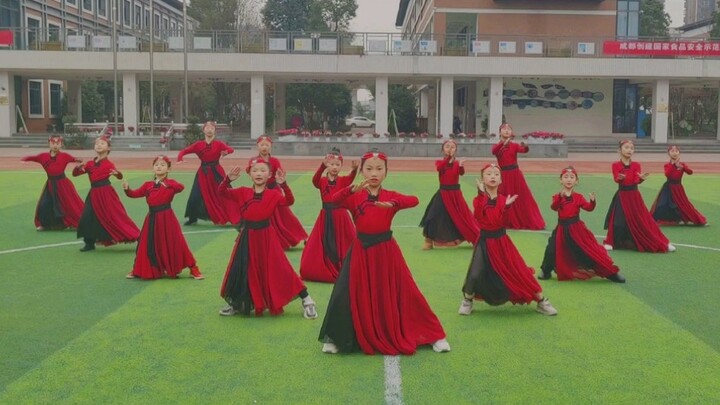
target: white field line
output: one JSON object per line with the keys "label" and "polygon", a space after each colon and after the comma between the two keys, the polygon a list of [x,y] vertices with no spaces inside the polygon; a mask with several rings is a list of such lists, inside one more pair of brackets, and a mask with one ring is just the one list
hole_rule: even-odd
{"label": "white field line", "polygon": [[402,390],[402,379],[400,365],[400,356],[384,356],[385,382],[385,391],[384,396],[386,405],[403,405]]}

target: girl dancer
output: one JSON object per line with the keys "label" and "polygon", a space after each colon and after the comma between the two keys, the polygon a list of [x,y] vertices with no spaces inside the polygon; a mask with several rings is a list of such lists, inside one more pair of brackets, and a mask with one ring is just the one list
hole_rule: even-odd
{"label": "girl dancer", "polygon": [[94,148],[97,155],[94,159],[84,164],[77,165],[72,172],[73,176],[87,174],[91,184],[91,188],[85,201],[84,209],[77,230],[77,238],[83,238],[85,245],[79,250],[82,252],[94,250],[96,241],[105,246],[121,243],[127,243],[134,242],[138,239],[140,231],[128,215],[110,181],[110,175],[122,180],[123,175],[108,158],[111,145],[110,141],[106,136],[101,136],[96,139]]}
{"label": "girl dancer", "polygon": [[518,165],[517,153],[526,153],[530,150],[525,143],[516,144],[510,139],[514,137],[511,125],[505,123],[500,126],[500,142],[492,147],[492,152],[496,157],[501,170],[503,180],[498,193],[504,195],[519,195],[518,202],[508,207],[508,217],[507,228],[518,229],[540,230],[545,228],[545,223],[535,200]]}
{"label": "girl dancer", "polygon": [[230,202],[223,199],[218,192],[218,186],[225,176],[225,172],[219,162],[220,158],[234,152],[233,148],[221,141],[216,139],[216,124],[212,121],[207,121],[202,128],[206,139],[196,142],[179,152],[177,159],[177,164],[182,164],[185,154],[196,154],[201,161],[201,165],[196,174],[187,204],[185,215],[188,219],[184,225],[194,225],[198,219],[209,220],[218,226],[228,222],[235,223],[239,222],[240,217],[231,217],[228,213],[228,206]]}
{"label": "girl dancer", "polygon": [[430,344],[436,352],[445,352],[450,350],[443,328],[415,283],[398,245],[392,237],[391,222],[397,211],[418,206],[418,198],[381,188],[387,173],[387,158],[383,153],[369,152],[362,156],[360,167],[365,181],[344,188],[335,193],[331,200],[336,204],[351,211],[357,228],[357,237],[353,242],[334,287],[318,340],[324,343],[321,351],[328,353],[347,352],[361,350],[367,354],[381,353],[386,355],[413,354],[418,346]]}
{"label": "girl dancer", "polygon": [[543,295],[542,290],[534,276],[534,270],[527,266],[511,240],[506,234],[507,214],[510,206],[521,197],[517,195],[505,196],[498,192],[501,181],[501,168],[494,164],[488,164],[481,171],[481,180],[476,180],[478,193],[473,202],[475,215],[481,228],[480,237],[474,251],[462,290],[464,297],[458,312],[462,315],[470,315],[473,307],[473,299],[482,300],[493,306],[501,305],[509,301],[515,304],[528,304],[536,300],[537,304],[536,311],[545,315],[556,315],[557,311]]}
{"label": "girl dancer", "polygon": [[[285,250],[297,245],[308,238],[307,233],[298,219],[288,206],[281,205],[274,211],[271,225],[276,229],[282,248]],[[259,158],[267,162],[270,166],[270,177],[268,181],[267,188],[272,189],[276,187],[276,173],[282,168],[280,161],[276,158],[271,156],[272,140],[270,137],[263,135],[257,139],[256,144],[259,154]]]}
{"label": "girl dancer", "polygon": [[300,274],[304,280],[334,283],[337,277],[347,251],[355,235],[355,229],[347,210],[339,208],[330,202],[332,195],[339,189],[344,188],[351,184],[356,176],[358,165],[357,161],[352,161],[352,169],[347,176],[338,176],[343,164],[343,157],[338,149],[334,148],[320,165],[312,179],[314,186],[319,189],[322,202],[322,208],[301,255]]}
{"label": "girl dancer", "polygon": [[452,140],[446,140],[442,145],[443,159],[435,162],[436,169],[439,173],[440,189],[435,193],[427,207],[420,224],[423,228],[423,234],[425,238],[423,249],[428,250],[434,246],[453,246],[459,244],[464,240],[472,244],[477,241],[479,230],[478,226],[460,190],[459,177],[465,174],[464,160],[456,161],[457,144]]}
{"label": "girl dancer", "polygon": [[670,162],[664,165],[664,169],[667,180],[662,187],[651,209],[651,213],[653,217],[659,224],[664,225],[666,224],[675,225],[682,223],[704,226],[707,225],[707,220],[692,204],[689,200],[681,182],[684,174],[692,175],[693,171],[689,168],[687,164],[680,162],[680,150],[678,146],[673,145],[668,148],[668,154],[670,157]]}
{"label": "girl dancer", "polygon": [[200,280],[204,278],[196,265],[196,261],[189,249],[181,230],[180,225],[171,207],[171,203],[175,195],[183,191],[185,187],[180,183],[168,177],[171,165],[170,159],[166,156],[160,155],[153,160],[154,179],[145,183],[139,188],[135,190],[131,189],[127,181],[122,182],[126,195],[132,198],[145,198],[149,208],[149,213],[146,217],[141,231],[133,269],[126,278],[158,279],[165,275],[175,279],[185,267],[190,268],[190,273],[193,278]]}
{"label": "girl dancer", "polygon": [[642,183],[649,175],[649,173],[643,173],[640,164],[631,160],[635,150],[633,141],[628,140],[620,141],[620,161],[612,164],[613,177],[619,188],[612,200],[605,221],[604,228],[608,230],[604,243],[607,250],[618,249],[624,249],[637,250],[641,252],[672,252],[676,250],[661,231],[646,207],[638,188],[638,184]]}
{"label": "girl dancer", "polygon": [[552,270],[556,269],[558,280],[586,279],[596,276],[606,278],[614,282],[624,283],[625,279],[619,274],[619,270],[602,246],[598,244],[593,234],[579,218],[580,208],[589,212],[594,210],[596,206],[595,193],[589,193],[589,202],[580,194],[574,192],[574,188],[578,183],[578,172],[570,165],[562,170],[560,177],[562,188],[560,192],[552,197],[551,209],[558,212],[559,220],[548,241],[542,265],[542,275],[537,277],[544,280],[550,279]]}
{"label": "girl dancer", "polygon": [[242,169],[236,166],[220,184],[220,193],[232,200],[242,219],[233,252],[221,288],[221,295],[228,304],[220,310],[220,315],[229,316],[239,313],[248,314],[254,309],[256,316],[261,316],[265,309],[269,309],[270,315],[280,315],[283,311],[283,307],[297,296],[301,298],[305,318],[310,319],[318,318],[315,304],[304,285],[293,269],[280,245],[277,233],[270,225],[270,218],[279,206],[288,206],[294,204],[294,196],[285,181],[285,173],[279,169],[276,174],[276,188],[272,189],[267,188],[267,183],[270,176],[270,165],[262,159],[255,159],[250,162],[249,173],[253,183],[253,187],[230,188],[230,182],[238,178]]}
{"label": "girl dancer", "polygon": [[34,223],[38,231],[47,230],[63,229],[68,227],[77,228],[79,220],[83,210],[83,203],[73,184],[65,175],[65,168],[70,163],[81,163],[82,161],[60,150],[64,139],[59,136],[51,136],[48,140],[50,151],[36,155],[23,157],[22,162],[35,162],[42,165],[47,174],[47,179],[36,207]]}

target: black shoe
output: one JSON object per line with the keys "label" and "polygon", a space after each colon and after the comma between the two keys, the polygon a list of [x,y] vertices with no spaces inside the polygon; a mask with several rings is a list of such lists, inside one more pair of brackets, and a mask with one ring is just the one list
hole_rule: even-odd
{"label": "black shoe", "polygon": [[197,219],[189,219],[183,224],[186,226],[191,226],[196,224],[197,223]]}
{"label": "black shoe", "polygon": [[95,250],[95,245],[93,244],[86,244],[80,249],[81,252],[92,251],[90,250]]}
{"label": "black shoe", "polygon": [[625,283],[626,281],[626,280],[623,276],[618,273],[616,273],[606,278],[609,280],[616,283]]}
{"label": "black shoe", "polygon": [[541,280],[548,280],[552,278],[552,273],[550,272],[545,272],[543,271],[541,275],[538,276],[538,279]]}

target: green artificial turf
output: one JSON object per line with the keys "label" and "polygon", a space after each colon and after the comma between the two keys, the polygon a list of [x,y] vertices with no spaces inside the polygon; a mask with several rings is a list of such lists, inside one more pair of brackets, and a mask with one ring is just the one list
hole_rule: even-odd
{"label": "green artificial turf", "polygon": [[[221,317],[216,313],[223,304],[218,292],[237,232],[231,227],[215,227],[207,223],[183,229],[206,279],[196,282],[184,272],[179,280],[125,280],[134,260],[134,245],[122,245],[80,254],[74,231],[36,232],[32,223],[34,207],[45,177],[41,172],[29,170],[0,172],[0,213],[5,231],[0,237],[0,404],[119,403],[240,403],[383,403],[385,399],[384,356],[322,354],[317,336],[332,288],[330,284],[306,283],[320,311],[320,320],[304,320],[299,300],[289,304],[281,317]],[[720,176],[698,174],[684,179],[685,188],[696,206],[714,226],[662,228],[679,249],[673,254],[654,254],[620,251],[610,253],[629,282],[623,286],[599,279],[571,282],[541,281],[545,293],[560,312],[556,318],[536,314],[533,306],[488,306],[477,302],[472,316],[459,317],[460,291],[472,250],[471,246],[423,251],[421,230],[417,226],[425,206],[438,187],[433,173],[391,173],[384,186],[420,197],[420,206],[396,215],[394,232],[418,285],[443,324],[453,351],[438,355],[428,347],[419,348],[417,355],[401,357],[402,401],[408,404],[476,403],[629,404],[720,403],[720,319],[717,315],[720,253]],[[509,232],[527,263],[538,269],[549,233],[557,218],[549,208],[550,196],[560,190],[557,175],[527,175],[548,226],[547,232]],[[615,187],[608,175],[583,175],[578,191],[598,193],[598,210],[580,215],[595,235],[604,235],[602,223]],[[311,172],[288,177],[298,203],[292,209],[306,226],[312,226],[320,207],[318,193],[310,184]],[[148,209],[143,201],[121,197],[130,215],[140,225]],[[656,174],[639,187],[649,206],[664,178]],[[474,196],[474,178],[466,175],[461,185],[468,201]],[[148,172],[128,172],[127,177],[134,187],[149,177]],[[181,217],[188,194],[188,189],[174,200],[174,211]],[[83,199],[88,189],[87,178],[73,179]],[[296,247],[287,254],[297,270],[302,250]],[[173,176],[190,187],[193,174],[185,172]],[[7,253],[3,251],[54,244],[41,249]]]}

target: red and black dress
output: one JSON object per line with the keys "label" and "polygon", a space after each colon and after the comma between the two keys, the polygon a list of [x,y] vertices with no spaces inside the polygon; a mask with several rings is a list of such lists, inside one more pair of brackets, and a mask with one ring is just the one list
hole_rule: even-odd
{"label": "red and black dress", "polygon": [[272,316],[283,313],[283,307],[305,290],[305,286],[293,269],[281,246],[276,230],[270,224],[273,213],[279,206],[288,206],[294,204],[294,198],[290,189],[287,185],[257,193],[251,187],[241,187],[231,190],[229,179],[225,178],[221,183],[219,189],[222,195],[230,199],[242,218],[239,231],[221,289],[221,295],[226,302],[241,313],[248,314],[253,310],[260,317],[266,308]]}
{"label": "red and black dress", "polygon": [[93,245],[98,242],[105,246],[121,243],[129,243],[134,242],[138,239],[140,231],[127,213],[109,179],[112,171],[116,171],[118,180],[124,176],[117,170],[112,162],[106,158],[99,159],[95,158],[81,166],[75,167],[72,174],[76,176],[87,174],[91,183],[91,188],[87,196],[77,230],[77,237],[84,239],[86,245]]}
{"label": "red and black dress", "polygon": [[478,221],[481,230],[479,239],[475,247],[462,290],[467,297],[473,295],[475,299],[484,301],[493,306],[501,305],[509,301],[514,304],[527,304],[538,300],[536,296],[543,291],[534,276],[534,269],[527,265],[511,240],[506,234],[506,225],[509,208],[506,204],[506,196],[500,194],[492,200],[486,193],[480,192],[473,202],[475,217]]}
{"label": "red and black dress", "polygon": [[[280,205],[273,213],[271,224],[276,230],[282,247],[285,250],[297,245],[308,238],[307,233],[299,220],[287,205]],[[270,166],[270,178],[268,179],[266,187],[272,189],[277,187],[275,176],[278,169],[282,169],[281,163],[277,158],[270,156],[266,158],[261,156],[259,157],[268,162]]]}
{"label": "red and black dress", "polygon": [[665,176],[667,180],[663,185],[651,209],[651,213],[654,219],[661,225],[668,224],[678,224],[679,222],[690,223],[697,225],[705,225],[707,222],[706,218],[697,210],[689,200],[682,183],[682,178],[685,173],[692,176],[693,172],[685,163],[676,163],[670,162],[664,165]]}
{"label": "red and black dress", "polygon": [[[638,185],[644,181],[641,177],[641,165],[635,162],[625,165],[621,160],[612,164],[613,177],[619,188],[612,200],[605,221],[604,229],[608,231],[604,243],[616,249],[623,249],[636,250],[642,252],[668,252],[669,241],[662,232],[648,210],[638,189]],[[626,176],[622,179],[618,176]]]}
{"label": "red and black dress", "polygon": [[319,189],[322,203],[322,209],[319,214],[302,253],[300,265],[300,274],[303,280],[334,283],[337,278],[345,256],[355,236],[355,229],[347,209],[339,208],[330,201],[333,194],[339,189],[345,188],[352,183],[358,171],[353,169],[348,176],[339,176],[334,180],[330,180],[327,176],[323,177],[326,166],[322,163],[313,177],[312,181],[314,186]]}
{"label": "red and black dress", "polygon": [[22,157],[22,161],[40,163],[47,174],[47,179],[36,207],[34,223],[37,228],[52,229],[77,228],[83,209],[83,203],[73,184],[65,175],[65,168],[69,164],[80,161],[66,152],[59,152],[53,155],[49,151],[33,156]]}
{"label": "red and black dress", "polygon": [[447,157],[434,163],[439,174],[440,189],[433,196],[426,209],[420,224],[423,229],[424,237],[432,240],[435,244],[440,246],[457,245],[464,240],[472,244],[476,243],[479,233],[479,227],[468,206],[460,189],[459,178],[465,174],[465,168],[461,167],[458,161],[451,157]]}
{"label": "red and black dress", "polygon": [[607,278],[617,274],[619,270],[612,260],[603,246],[598,243],[593,234],[579,217],[580,209],[590,212],[596,208],[596,201],[586,201],[583,195],[574,192],[569,196],[557,194],[553,196],[551,207],[554,211],[558,211],[558,226],[553,230],[548,242],[541,267],[543,273],[549,275],[553,269],[556,271],[558,280],[587,279],[596,276]]}
{"label": "red and black dress", "polygon": [[191,224],[200,219],[212,221],[215,225],[221,225],[229,222],[234,224],[239,222],[240,218],[229,215],[229,201],[220,196],[218,187],[225,176],[225,172],[219,162],[223,153],[230,154],[234,152],[232,148],[220,140],[214,139],[209,143],[204,140],[198,141],[179,152],[177,162],[183,161],[183,157],[187,154],[196,154],[201,161],[201,165],[196,174],[188,200],[184,217],[188,218],[188,223]]}
{"label": "red and black dress", "polygon": [[507,196],[518,195],[517,200],[509,207],[507,216],[508,216],[507,228],[518,229],[541,230],[545,228],[545,224],[539,208],[525,179],[523,174],[519,168],[517,158],[517,153],[527,153],[530,148],[526,145],[520,145],[511,141],[504,144],[502,141],[492,147],[492,152],[497,158],[498,164],[501,168],[502,180],[497,193]]}
{"label": "red and black dress", "polygon": [[[378,196],[373,196],[366,189],[353,193],[350,186],[338,191],[332,198],[333,202],[351,211],[358,232],[344,261],[342,269],[333,289],[319,337],[319,341],[335,344],[341,352],[362,351],[367,354],[380,353],[386,355],[413,354],[418,346],[432,343],[445,338],[445,333],[439,321],[415,283],[398,245],[392,236],[391,225],[392,219],[399,210],[418,206],[417,197],[403,195],[393,191],[381,189]],[[392,209],[375,205],[377,201],[393,203]]]}
{"label": "red and black dress", "polygon": [[165,275],[175,278],[185,267],[190,268],[196,266],[196,261],[187,244],[176,216],[171,207],[171,203],[175,195],[183,191],[184,187],[181,183],[167,178],[161,181],[148,181],[136,190],[128,189],[124,191],[127,196],[133,198],[145,198],[149,208],[149,212],[144,221],[138,242],[135,261],[131,275],[145,279],[157,279]]}

